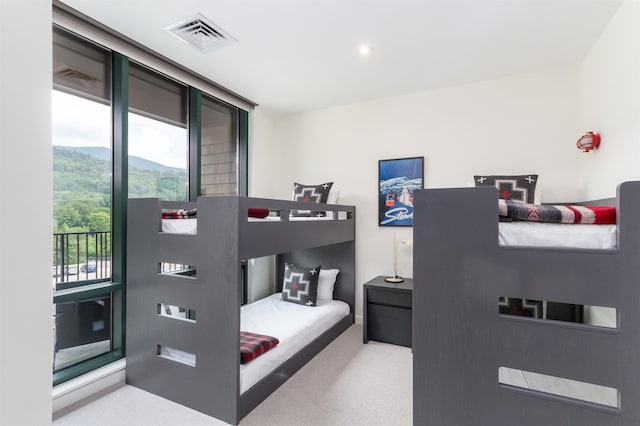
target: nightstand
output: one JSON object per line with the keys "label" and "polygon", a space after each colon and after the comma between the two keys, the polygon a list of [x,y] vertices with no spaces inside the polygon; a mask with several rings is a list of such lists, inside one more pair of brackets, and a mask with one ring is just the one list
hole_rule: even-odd
{"label": "nightstand", "polygon": [[369,339],[408,347],[412,347],[412,299],[413,279],[405,279],[404,282],[395,284],[384,281],[385,276],[378,276],[363,285],[363,322],[363,342],[368,343]]}

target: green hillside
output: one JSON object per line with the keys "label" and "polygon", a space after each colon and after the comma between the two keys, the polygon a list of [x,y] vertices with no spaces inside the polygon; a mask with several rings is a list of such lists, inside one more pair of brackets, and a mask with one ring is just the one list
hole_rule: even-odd
{"label": "green hillside", "polygon": [[[53,191],[54,213],[54,232],[72,232],[105,231],[110,229],[110,162],[74,150],[53,146]],[[129,172],[129,198],[154,197],[171,200],[186,200],[186,172],[168,169],[164,166],[150,162],[149,168],[141,168],[131,165]]]}
{"label": "green hillside", "polygon": [[[184,172],[183,169],[167,166],[140,157],[129,155],[129,165],[136,168],[145,169],[163,172],[169,171],[178,172]],[[111,149],[104,147],[78,147],[56,146],[59,148],[76,152],[88,155],[92,157],[106,161],[110,161],[111,157]]]}

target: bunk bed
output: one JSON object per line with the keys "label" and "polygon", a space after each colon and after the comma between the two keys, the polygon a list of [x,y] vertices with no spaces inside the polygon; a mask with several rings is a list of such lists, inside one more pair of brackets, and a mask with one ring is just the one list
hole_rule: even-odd
{"label": "bunk bed", "polygon": [[[194,203],[167,202],[156,199],[131,199],[128,204],[127,237],[127,383],[230,423],[234,425],[355,321],[355,207],[321,204],[314,208],[328,212],[320,221],[313,218],[290,220],[290,211],[307,207],[306,203],[231,196],[201,197]],[[348,307],[335,323],[311,338],[289,358],[241,389],[242,368],[240,361],[241,306],[244,260],[276,254],[276,292],[281,291],[286,264],[317,265],[339,269],[332,298]],[[197,211],[196,232],[191,234],[162,232],[162,211],[177,210]],[[163,314],[165,307],[181,308],[185,313],[184,318],[174,318]],[[264,220],[247,217],[250,210],[268,210],[270,214]],[[163,272],[164,265],[184,265],[177,272]],[[278,349],[281,345],[249,363],[255,363]],[[323,307],[296,306],[311,311]],[[171,351],[184,355],[172,356]]]}
{"label": "bunk bed", "polygon": [[[640,424],[640,380],[636,377],[640,362],[640,284],[640,227],[635,223],[640,216],[640,182],[625,182],[617,188],[617,198],[608,201],[617,207],[617,238],[615,246],[609,249],[500,246],[498,242],[498,190],[488,187],[421,190],[415,192],[414,243],[413,342],[414,366],[414,424],[535,425],[543,424],[614,425]],[[613,328],[584,322],[570,322],[500,314],[498,303],[504,296],[615,309]],[[546,380],[549,386],[537,387],[531,384],[537,380]]]}

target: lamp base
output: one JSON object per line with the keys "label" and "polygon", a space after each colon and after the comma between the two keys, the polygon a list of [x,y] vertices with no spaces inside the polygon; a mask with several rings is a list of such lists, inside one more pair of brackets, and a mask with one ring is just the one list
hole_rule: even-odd
{"label": "lamp base", "polygon": [[399,283],[404,282],[404,279],[398,276],[394,276],[392,277],[388,277],[384,279],[384,281],[392,283]]}

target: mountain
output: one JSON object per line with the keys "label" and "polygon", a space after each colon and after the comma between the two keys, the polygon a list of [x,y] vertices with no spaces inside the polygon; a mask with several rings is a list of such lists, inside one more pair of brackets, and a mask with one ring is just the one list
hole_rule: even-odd
{"label": "mountain", "polygon": [[[162,172],[172,171],[178,173],[186,171],[183,169],[167,166],[139,157],[129,155],[129,164],[130,166],[145,170],[150,170]],[[94,158],[109,162],[111,161],[111,150],[105,147],[80,147],[54,146],[57,148],[68,150],[87,155]]]}
{"label": "mountain", "polygon": [[[54,213],[54,232],[72,232],[103,231],[110,229],[111,189],[111,167],[109,150],[105,148],[89,148],[73,149],[65,147],[53,146],[53,191]],[[185,201],[187,197],[187,180],[186,171],[140,159],[141,163],[131,161],[128,173],[128,194],[130,198],[155,197],[167,200]]]}
{"label": "mountain", "polygon": [[382,181],[381,180],[379,184],[381,193],[387,195],[385,194],[392,193],[399,194],[402,192],[403,188],[407,188],[408,191],[412,193],[418,189],[422,189],[422,178],[414,179],[410,179],[406,177],[397,177]]}

